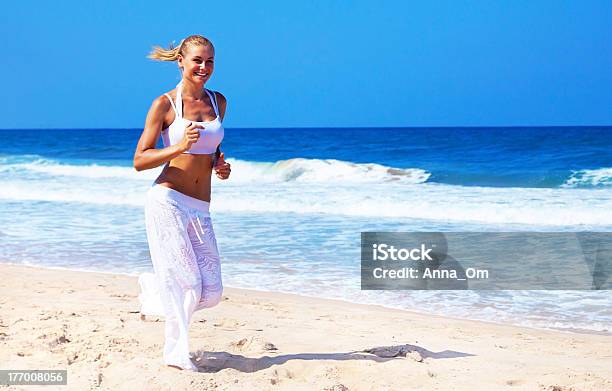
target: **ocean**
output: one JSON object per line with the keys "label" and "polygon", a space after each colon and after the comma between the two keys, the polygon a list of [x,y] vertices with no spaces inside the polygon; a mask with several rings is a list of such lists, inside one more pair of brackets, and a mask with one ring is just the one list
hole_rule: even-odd
{"label": "ocean", "polygon": [[[224,286],[283,292],[372,304],[455,317],[584,332],[612,333],[612,296],[609,291],[360,291],[360,232],[365,231],[487,231],[612,231],[612,127],[548,127],[484,128],[227,129],[222,148],[232,166],[231,178],[223,182],[213,176],[211,212],[222,259]],[[145,233],[143,209],[145,193],[162,168],[136,172],[131,162],[141,129],[38,129],[34,130],[1,130],[0,161],[0,261],[28,265],[131,274],[152,270]]]}

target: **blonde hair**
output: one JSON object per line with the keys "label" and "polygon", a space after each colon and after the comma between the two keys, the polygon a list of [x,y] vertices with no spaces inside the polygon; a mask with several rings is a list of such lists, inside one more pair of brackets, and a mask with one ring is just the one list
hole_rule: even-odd
{"label": "blonde hair", "polygon": [[172,42],[167,50],[159,46],[154,46],[152,50],[147,57],[150,59],[160,61],[177,61],[179,54],[185,56],[185,51],[188,46],[192,47],[195,46],[208,46],[214,50],[214,47],[211,41],[200,35],[192,35],[180,41],[180,44],[175,47]]}

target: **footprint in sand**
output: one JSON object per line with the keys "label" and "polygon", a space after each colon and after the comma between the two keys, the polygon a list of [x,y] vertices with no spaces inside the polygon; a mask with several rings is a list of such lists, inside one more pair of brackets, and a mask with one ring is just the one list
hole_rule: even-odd
{"label": "footprint in sand", "polygon": [[274,344],[258,336],[250,336],[241,339],[237,341],[230,343],[230,348],[242,352],[258,353],[267,352],[275,352],[279,350]]}
{"label": "footprint in sand", "polygon": [[62,346],[62,345],[72,342],[65,336],[67,335],[61,335],[49,341],[48,345],[51,350],[55,350],[54,349]]}
{"label": "footprint in sand", "polygon": [[292,379],[296,376],[292,372],[284,368],[280,368],[278,369],[274,369],[271,374],[271,376],[269,380],[272,385],[276,385],[280,383],[282,379]]}
{"label": "footprint in sand", "polygon": [[213,326],[216,327],[222,328],[229,331],[234,331],[241,327],[245,326],[247,324],[244,322],[239,322],[239,321],[235,319],[224,318],[219,321],[220,322],[213,323]]}

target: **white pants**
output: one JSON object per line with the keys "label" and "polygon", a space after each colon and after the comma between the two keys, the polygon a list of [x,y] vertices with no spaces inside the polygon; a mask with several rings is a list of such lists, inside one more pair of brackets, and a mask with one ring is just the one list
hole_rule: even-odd
{"label": "white pants", "polygon": [[197,370],[189,357],[188,330],[192,315],[196,310],[212,307],[220,302],[223,289],[222,283],[219,253],[208,209],[209,203],[186,195],[175,190],[156,184],[148,190],[145,208],[145,218],[147,235],[151,257],[155,274],[145,273],[139,277],[141,313],[145,315],[165,315],[165,342],[163,356],[164,364],[177,366],[184,369]]}

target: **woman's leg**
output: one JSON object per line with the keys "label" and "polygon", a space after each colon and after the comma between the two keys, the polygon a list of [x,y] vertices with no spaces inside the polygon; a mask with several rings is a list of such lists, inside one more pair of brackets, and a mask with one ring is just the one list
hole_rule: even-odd
{"label": "woman's leg", "polygon": [[195,310],[213,307],[221,301],[223,289],[221,273],[221,264],[215,235],[210,217],[200,217],[198,226],[202,229],[198,239],[194,232],[190,232],[192,243],[200,273],[202,283],[201,298]]}
{"label": "woman's leg", "polygon": [[189,358],[188,330],[191,316],[200,301],[202,285],[200,272],[187,230],[189,220],[185,213],[176,205],[149,192],[145,207],[145,215],[147,234],[152,261],[157,279],[165,313],[165,326],[164,363],[186,369],[197,370]]}

